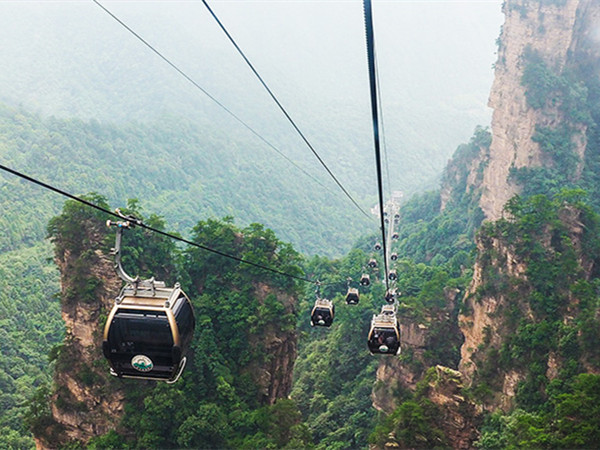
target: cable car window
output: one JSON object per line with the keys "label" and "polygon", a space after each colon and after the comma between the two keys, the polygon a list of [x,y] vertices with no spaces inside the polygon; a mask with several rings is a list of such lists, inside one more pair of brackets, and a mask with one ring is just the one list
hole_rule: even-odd
{"label": "cable car window", "polygon": [[175,315],[176,322],[179,329],[179,333],[182,340],[186,340],[186,342],[182,342],[182,345],[185,345],[191,338],[192,333],[194,329],[194,316],[193,311],[189,303],[185,297],[180,297],[177,302],[180,303],[179,307]]}
{"label": "cable car window", "polygon": [[173,345],[173,336],[166,315],[162,317],[143,316],[117,313],[110,328],[109,342],[117,344],[121,347],[120,351],[128,351],[143,352],[147,350],[162,350],[169,351]]}

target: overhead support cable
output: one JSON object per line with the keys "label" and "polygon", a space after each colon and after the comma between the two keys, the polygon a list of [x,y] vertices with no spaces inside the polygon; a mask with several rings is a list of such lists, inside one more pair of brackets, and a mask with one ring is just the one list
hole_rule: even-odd
{"label": "overhead support cable", "polygon": [[389,290],[389,277],[386,236],[384,214],[383,187],[382,165],[381,158],[379,123],[379,116],[376,65],[375,61],[374,38],[374,33],[372,15],[371,0],[363,0],[367,48],[367,54],[369,75],[372,117],[376,163],[379,202],[380,218],[380,224],[381,230],[385,272],[385,278],[386,290]]}
{"label": "overhead support cable", "polygon": [[[276,274],[297,280],[314,284],[319,283],[317,281],[287,273],[274,268],[250,261],[209,247],[161,230],[140,222],[135,225],[166,237],[226,258]],[[26,180],[43,188],[54,192],[58,194],[119,219],[122,220],[122,216],[107,209],[48,184],[22,173],[8,167],[0,164],[0,170],[7,172]]]}
{"label": "overhead support cable", "polygon": [[356,201],[341,183],[326,164],[310,142],[291,117],[250,61],[227,30],[223,24],[210,7],[206,0],[201,0],[211,15],[232,44],[247,64],[274,101],[290,123],[298,134],[309,148],[313,154],[342,191],[363,214],[371,220],[371,217]]}
{"label": "overhead support cable", "polygon": [[391,181],[388,156],[388,151],[386,139],[385,135],[384,124],[383,109],[381,97],[381,84],[379,76],[379,69],[377,61],[376,52],[375,54],[375,64],[377,84],[379,88],[377,92],[378,96],[379,113],[381,130],[381,138],[383,150],[384,158],[384,165],[386,174],[387,182],[387,190],[389,198],[392,198]]}
{"label": "overhead support cable", "polygon": [[322,187],[332,193],[334,193],[321,182],[283,153],[273,144],[265,138],[221,102],[215,97],[207,91],[175,64],[160,52],[130,27],[104,6],[97,0],[91,0],[105,12],[159,57],[172,68],[182,76],[190,83],[204,94],[256,137],[285,159],[295,167],[301,171]]}

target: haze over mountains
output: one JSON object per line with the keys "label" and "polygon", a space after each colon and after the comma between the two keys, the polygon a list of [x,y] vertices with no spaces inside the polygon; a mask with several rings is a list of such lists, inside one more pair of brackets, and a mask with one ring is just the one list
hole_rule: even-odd
{"label": "haze over mountains", "polygon": [[[0,100],[47,117],[92,119],[117,126],[139,122],[160,129],[167,119],[189,124],[195,135],[220,135],[220,142],[209,149],[225,167],[220,173],[233,179],[252,171],[263,172],[266,164],[287,168],[292,192],[306,184],[317,185],[271,150],[160,59],[93,2],[1,2],[0,7],[0,37],[3,43],[3,63],[0,69]],[[500,2],[473,3],[453,2],[383,2],[374,4],[379,71],[392,188],[411,193],[433,183],[457,145],[468,140],[476,124],[488,125],[490,113],[486,105],[491,80],[496,38],[501,24]],[[376,197],[362,7],[361,2],[219,2],[212,2],[212,8],[340,180],[367,208]],[[200,2],[107,2],[105,6],[236,114],[334,192],[337,188],[251,73]],[[335,205],[331,212],[345,218],[358,213],[344,196],[328,193],[322,202]],[[226,210],[218,207],[198,214],[233,215],[243,223],[261,219],[261,213],[242,218],[234,205]],[[261,220],[279,232],[283,227],[265,213]],[[273,197],[267,210],[279,210],[281,200]],[[356,237],[372,227],[368,224],[358,225]],[[282,238],[295,240],[299,237],[284,231]],[[91,186],[81,186],[80,192],[87,192]],[[168,150],[176,157],[176,145]],[[142,196],[137,192],[130,192],[129,197]],[[340,246],[348,249],[351,239]]]}

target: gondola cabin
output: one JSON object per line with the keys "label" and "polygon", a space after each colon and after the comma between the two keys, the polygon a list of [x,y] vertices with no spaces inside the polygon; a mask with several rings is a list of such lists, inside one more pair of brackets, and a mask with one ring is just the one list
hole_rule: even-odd
{"label": "gondola cabin", "polygon": [[392,235],[392,239],[396,240],[399,239],[399,234],[396,232],[395,231]]}
{"label": "gondola cabin", "polygon": [[393,281],[396,280],[397,280],[397,273],[396,269],[393,269],[389,271],[389,279]]}
{"label": "gondola cabin", "polygon": [[370,278],[369,274],[367,274],[363,273],[360,280],[360,284],[365,287],[370,285]]}
{"label": "gondola cabin", "polygon": [[158,380],[174,383],[179,377],[185,365],[187,351],[191,343],[195,326],[195,316],[190,300],[177,284],[174,288],[166,288],[163,282],[153,281],[151,285],[141,288],[131,284],[124,287],[109,315],[104,331],[103,352],[110,364],[112,374],[118,377]]}
{"label": "gondola cabin", "polygon": [[381,354],[396,355],[400,354],[400,327],[393,308],[391,305],[384,305],[380,314],[373,316],[367,342],[369,350],[372,354]]}
{"label": "gondola cabin", "polygon": [[394,253],[391,254],[390,258],[392,261],[396,261],[398,258],[398,254],[394,252]]}
{"label": "gondola cabin", "polygon": [[380,243],[376,243],[374,246],[374,249],[377,251],[381,250],[382,247]]}
{"label": "gondola cabin", "polygon": [[334,319],[335,309],[332,301],[327,299],[317,298],[314,306],[311,312],[311,326],[319,326],[330,327]]}
{"label": "gondola cabin", "polygon": [[355,305],[359,303],[359,292],[357,288],[349,288],[345,299],[347,304],[351,305]]}
{"label": "gondola cabin", "polygon": [[378,265],[376,259],[372,258],[371,258],[368,263],[368,266],[371,268],[377,268]]}
{"label": "gondola cabin", "polygon": [[396,289],[390,289],[386,291],[385,298],[386,302],[390,304],[393,304],[395,300],[396,294]]}

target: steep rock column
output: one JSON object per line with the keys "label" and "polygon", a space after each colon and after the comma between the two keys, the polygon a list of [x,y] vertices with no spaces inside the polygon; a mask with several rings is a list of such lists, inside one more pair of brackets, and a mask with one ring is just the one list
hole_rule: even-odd
{"label": "steep rock column", "polygon": [[[291,390],[293,381],[293,369],[297,354],[297,333],[295,328],[286,329],[278,324],[267,324],[260,334],[256,334],[250,337],[250,343],[255,348],[263,348],[265,357],[251,362],[246,370],[252,374],[255,381],[260,388],[261,404],[273,405],[278,399],[287,398]],[[260,303],[264,304],[265,298],[269,295],[276,295],[277,301],[284,306],[284,314],[294,314],[297,300],[290,295],[277,291],[263,283],[256,283],[256,295]]]}
{"label": "steep rock column", "polygon": [[[409,391],[414,391],[421,380],[425,370],[440,361],[437,357],[429,355],[428,350],[437,349],[441,346],[441,341],[445,341],[443,348],[447,350],[461,346],[460,333],[456,324],[458,290],[454,288],[446,288],[444,292],[445,306],[441,308],[432,308],[423,318],[418,315],[412,317],[405,315],[400,317],[402,355],[398,357],[385,356],[380,359],[378,368],[376,373],[377,381],[372,393],[373,407],[390,415],[398,405],[398,392]],[[458,355],[446,354],[445,364],[456,366],[458,359]]]}
{"label": "steep rock column", "polygon": [[77,224],[77,232],[81,235],[69,236],[65,240],[55,239],[55,259],[61,274],[61,295],[62,315],[66,329],[66,336],[56,363],[54,379],[55,389],[50,399],[52,425],[35,433],[37,448],[53,448],[73,442],[84,443],[97,436],[116,428],[123,413],[125,392],[120,381],[109,375],[108,365],[102,354],[102,330],[99,324],[108,313],[121,286],[121,280],[116,276],[113,265],[113,258],[99,249],[105,235],[103,222],[98,221]]}
{"label": "steep rock column", "polygon": [[[520,190],[509,178],[510,168],[539,167],[547,164],[538,144],[531,139],[538,127],[554,127],[564,119],[555,106],[548,104],[542,109],[537,110],[528,105],[522,80],[525,65],[524,56],[526,51],[535,52],[554,70],[559,74],[567,64],[582,35],[579,30],[587,23],[586,17],[595,7],[590,0],[566,0],[562,2],[522,0],[507,0],[502,7],[506,18],[500,38],[500,45],[495,70],[495,78],[489,98],[489,106],[493,108],[492,129],[492,141],[489,154],[489,161],[483,175],[483,187],[480,205],[487,219],[494,220],[500,217],[504,203]],[[582,156],[585,146],[585,129],[579,129],[580,133],[574,138],[577,153]]]}

